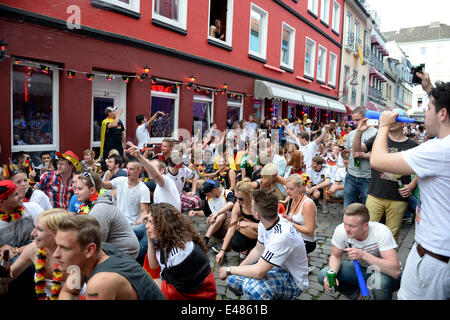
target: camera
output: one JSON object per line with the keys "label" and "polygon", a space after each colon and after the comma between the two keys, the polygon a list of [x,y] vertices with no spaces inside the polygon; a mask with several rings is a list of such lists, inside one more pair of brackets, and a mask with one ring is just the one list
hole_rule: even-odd
{"label": "camera", "polygon": [[423,73],[425,66],[425,64],[421,64],[418,66],[414,66],[411,68],[412,80],[411,84],[421,84],[421,80],[420,78],[416,76],[416,72]]}

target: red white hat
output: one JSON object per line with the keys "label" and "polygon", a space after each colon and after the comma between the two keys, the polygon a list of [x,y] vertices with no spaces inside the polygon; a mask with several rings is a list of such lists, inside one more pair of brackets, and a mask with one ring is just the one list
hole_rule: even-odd
{"label": "red white hat", "polygon": [[0,200],[3,200],[7,198],[15,192],[18,188],[18,187],[16,184],[9,180],[2,180],[4,181],[0,181]]}
{"label": "red white hat", "polygon": [[79,163],[79,158],[71,151],[69,150],[63,153],[57,152],[55,153],[58,157],[66,160],[70,162],[75,168],[75,169],[79,171],[82,170],[82,166],[80,162]]}

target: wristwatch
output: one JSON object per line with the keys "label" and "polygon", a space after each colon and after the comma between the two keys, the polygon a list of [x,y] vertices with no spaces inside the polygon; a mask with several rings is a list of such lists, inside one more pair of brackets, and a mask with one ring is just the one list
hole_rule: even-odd
{"label": "wristwatch", "polygon": [[226,267],[226,271],[227,275],[231,275],[231,267]]}

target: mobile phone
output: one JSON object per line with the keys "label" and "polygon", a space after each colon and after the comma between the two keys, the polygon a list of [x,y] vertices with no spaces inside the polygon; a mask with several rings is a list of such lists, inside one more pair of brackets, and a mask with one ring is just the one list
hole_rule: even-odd
{"label": "mobile phone", "polygon": [[47,171],[49,168],[50,163],[48,162],[47,161],[44,165],[44,167]]}
{"label": "mobile phone", "polygon": [[338,146],[339,148],[344,149],[345,149],[345,146]]}
{"label": "mobile phone", "polygon": [[367,125],[372,126],[378,126],[378,119],[368,119],[367,121]]}
{"label": "mobile phone", "polygon": [[421,64],[418,66],[412,67],[411,69],[412,79],[411,83],[414,84],[421,84],[421,80],[420,78],[416,76],[416,72],[423,73],[425,66],[425,64]]}

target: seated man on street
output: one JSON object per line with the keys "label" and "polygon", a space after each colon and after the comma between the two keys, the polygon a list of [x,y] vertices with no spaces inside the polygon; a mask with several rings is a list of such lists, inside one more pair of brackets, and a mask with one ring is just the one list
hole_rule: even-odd
{"label": "seated man on street", "polygon": [[[347,260],[341,261],[345,252],[350,260],[358,260],[362,274],[367,281],[370,275],[371,282],[369,287],[375,300],[391,300],[393,292],[399,289],[400,285],[400,271],[399,260],[397,252],[397,245],[389,228],[382,224],[377,222],[370,222],[370,217],[368,209],[362,203],[353,203],[346,207],[344,211],[343,223],[337,226],[334,232],[331,242],[333,244],[332,251],[329,261],[329,265],[321,270],[318,275],[319,282],[323,285],[329,294],[331,290],[327,277],[327,272],[332,269],[336,275],[336,290],[348,297],[352,299],[358,298],[359,285],[353,262]],[[369,270],[374,269],[375,273],[371,276]]]}
{"label": "seated man on street", "polygon": [[107,157],[107,158],[105,162],[108,170],[105,174],[103,178],[103,181],[110,181],[118,177],[126,177],[127,175],[127,171],[121,168],[122,165],[124,161],[123,160],[122,156],[121,156],[117,154],[112,154]]}
{"label": "seated man on street", "polygon": [[208,244],[210,239],[213,234],[216,238],[223,239],[227,232],[231,218],[231,211],[237,200],[233,192],[221,186],[220,182],[216,182],[213,180],[207,180],[202,186],[202,192],[205,194],[206,198],[203,204],[203,210],[193,210],[189,211],[189,216],[192,217],[196,215],[207,217],[207,230],[204,237],[204,241]]}
{"label": "seated man on street", "polygon": [[[59,295],[60,300],[79,298],[82,285],[81,280],[83,275],[87,277],[86,294],[86,300],[165,300],[164,296],[156,284],[136,261],[110,244],[101,242],[102,235],[100,224],[94,217],[87,215],[66,216],[59,223],[55,241],[57,246],[53,256],[59,265],[62,271],[67,271],[70,266],[71,271]],[[72,266],[78,266],[78,270]]]}
{"label": "seated man on street", "polygon": [[[319,156],[312,157],[311,167],[307,168],[306,172],[311,178],[311,186],[307,186],[306,191],[308,196],[309,196],[314,200],[324,199],[324,193],[326,189],[330,186],[331,182],[331,176],[329,171],[329,167],[324,163],[325,161],[323,157]],[[323,202],[322,211],[324,213],[328,213],[328,208],[325,201]]]}
{"label": "seated man on street", "polygon": [[243,295],[243,299],[252,300],[296,299],[309,285],[307,256],[304,242],[302,236],[289,221],[278,215],[278,198],[274,192],[263,189],[253,191],[252,209],[254,217],[259,220],[257,244],[239,266],[227,267],[221,267],[219,271],[220,280],[226,280],[228,288],[239,296]]}
{"label": "seated man on street", "polygon": [[343,200],[344,194],[344,190],[345,178],[347,173],[349,152],[342,152],[342,156],[344,167],[337,167],[336,172],[334,177],[334,181],[331,181],[331,187],[329,187],[328,191],[324,194],[324,198],[326,202],[332,202],[329,200]]}

